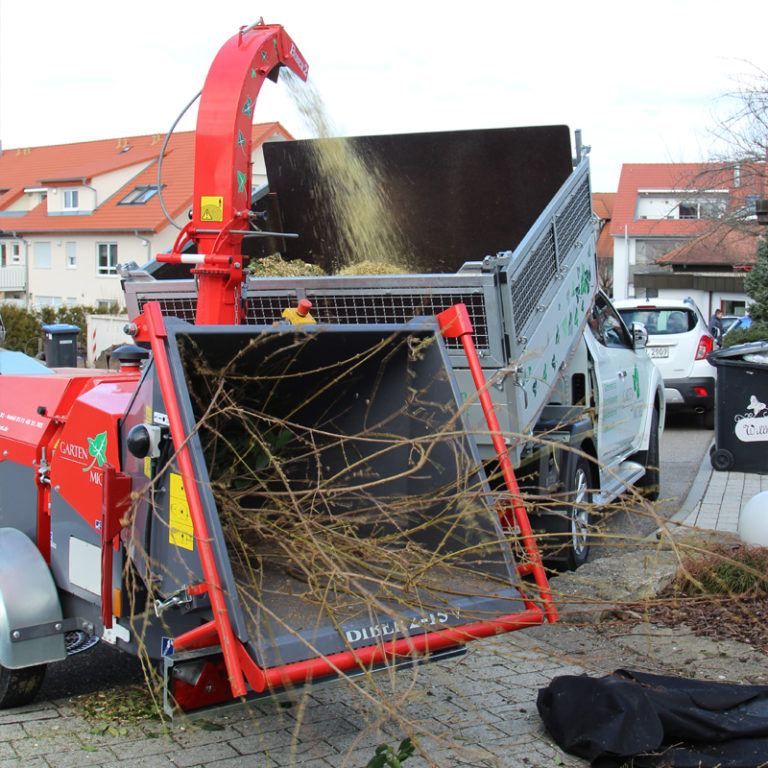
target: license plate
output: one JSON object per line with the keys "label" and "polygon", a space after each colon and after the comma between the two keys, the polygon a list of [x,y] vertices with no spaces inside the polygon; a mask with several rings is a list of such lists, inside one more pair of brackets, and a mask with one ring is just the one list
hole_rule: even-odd
{"label": "license plate", "polygon": [[647,350],[650,358],[669,358],[669,347],[648,347]]}

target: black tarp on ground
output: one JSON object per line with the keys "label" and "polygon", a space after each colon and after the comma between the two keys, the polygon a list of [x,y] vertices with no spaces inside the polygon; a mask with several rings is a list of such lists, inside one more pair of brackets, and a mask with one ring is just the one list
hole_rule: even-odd
{"label": "black tarp on ground", "polygon": [[587,759],[598,767],[625,766],[636,768],[671,766],[679,768],[756,768],[768,763],[768,686],[742,685],[694,680],[637,672],[620,669],[602,679],[585,676],[559,676],[539,692],[537,706],[546,728],[563,750]]}

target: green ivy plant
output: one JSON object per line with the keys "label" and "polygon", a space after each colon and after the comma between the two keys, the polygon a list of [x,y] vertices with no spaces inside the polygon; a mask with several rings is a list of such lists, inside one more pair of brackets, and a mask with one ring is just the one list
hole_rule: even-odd
{"label": "green ivy plant", "polygon": [[383,743],[377,747],[374,755],[368,763],[366,768],[400,768],[405,761],[414,754],[415,748],[410,738],[406,737],[401,742],[396,751],[391,747]]}

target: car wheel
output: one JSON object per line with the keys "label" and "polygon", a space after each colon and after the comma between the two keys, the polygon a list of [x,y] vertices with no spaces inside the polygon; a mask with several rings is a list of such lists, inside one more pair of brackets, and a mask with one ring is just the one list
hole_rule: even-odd
{"label": "car wheel", "polygon": [[642,485],[644,494],[647,498],[653,501],[658,500],[660,493],[660,461],[659,438],[659,416],[658,411],[654,409],[652,416],[648,447],[645,464],[646,470]]}
{"label": "car wheel", "polygon": [[46,665],[41,665],[18,669],[9,669],[0,665],[0,708],[7,708],[20,706],[30,703],[36,697],[43,682]]}
{"label": "car wheel", "polygon": [[574,570],[586,562],[589,551],[590,508],[591,502],[591,475],[588,461],[583,457],[579,457],[567,479],[566,488],[567,507],[548,517],[547,529],[550,535],[553,558],[560,562],[564,561],[565,569]]}
{"label": "car wheel", "polygon": [[635,485],[647,499],[654,501],[658,499],[660,494],[660,462],[659,439],[659,412],[654,408],[652,415],[648,447],[646,451],[635,454],[632,458],[645,467],[645,474]]}

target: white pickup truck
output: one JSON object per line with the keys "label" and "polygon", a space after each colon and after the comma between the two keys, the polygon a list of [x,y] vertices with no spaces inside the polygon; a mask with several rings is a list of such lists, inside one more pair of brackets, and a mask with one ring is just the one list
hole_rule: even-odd
{"label": "white pickup truck", "polygon": [[[407,234],[426,255],[421,265],[443,269],[417,274],[274,278],[250,278],[243,301],[245,323],[270,325],[280,321],[283,309],[306,299],[318,324],[355,324],[405,323],[417,316],[432,316],[458,303],[465,303],[474,329],[473,336],[511,458],[523,489],[543,499],[529,510],[534,527],[553,534],[539,544],[550,559],[573,569],[586,561],[589,547],[591,505],[605,505],[635,484],[652,498],[658,494],[659,437],[666,413],[662,378],[644,350],[647,335],[641,325],[629,330],[597,284],[596,241],[587,158],[572,167],[569,129],[558,126],[358,138],[353,141],[359,153],[377,163],[377,181],[398,188],[392,199],[395,220],[420,220]],[[316,221],[333,222],[333,217],[321,209],[306,151],[312,140],[265,145],[269,190],[254,206],[265,221],[264,230],[298,233],[299,238],[277,238],[262,247],[308,261],[328,247],[316,228]],[[156,264],[123,271],[129,316],[137,316],[148,301],[159,301],[163,314],[194,320],[197,287],[193,278],[181,278]],[[478,402],[468,401],[469,420],[492,482],[495,451]],[[475,392],[459,339],[446,339],[448,356],[461,391]],[[508,247],[486,255],[495,242]],[[445,265],[459,265],[456,272],[446,273]]]}

